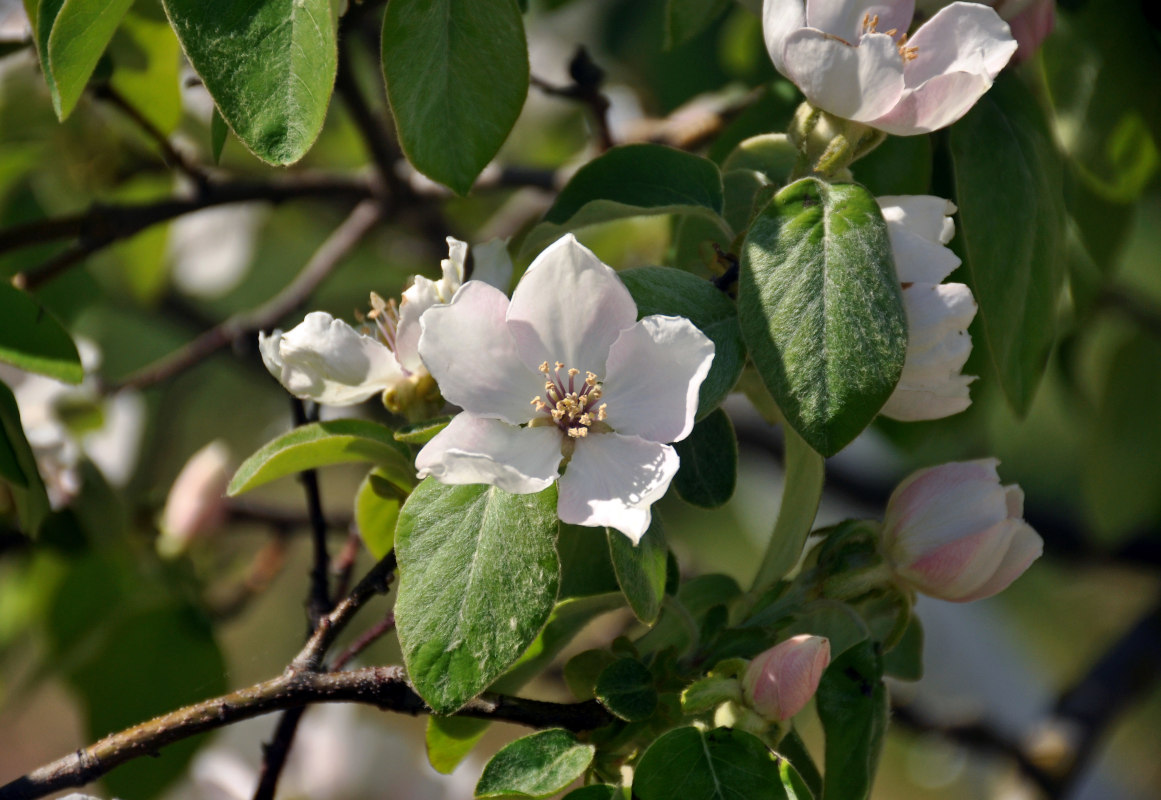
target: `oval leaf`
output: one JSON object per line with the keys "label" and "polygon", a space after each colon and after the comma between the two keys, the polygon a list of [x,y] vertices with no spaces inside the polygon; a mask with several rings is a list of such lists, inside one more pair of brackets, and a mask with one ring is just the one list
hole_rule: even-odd
{"label": "oval leaf", "polygon": [[448,415],[405,425],[394,431],[394,438],[398,441],[410,444],[422,445],[427,443],[450,423],[452,416]]}
{"label": "oval leaf", "polygon": [[379,466],[383,476],[400,487],[409,488],[414,482],[414,469],[406,446],[396,442],[390,429],[368,420],[341,419],[313,423],[296,428],[274,439],[247,459],[233,477],[227,491],[230,496],[240,494],[281,477],[328,465],[355,462],[370,462]]}
{"label": "oval leaf", "polygon": [[633,779],[633,796],[642,800],[740,800],[784,800],[786,796],[776,758],[758,738],[742,731],[722,728],[704,732],[694,727],[682,727],[669,732],[657,739],[642,756]]}
{"label": "oval leaf", "polygon": [[564,800],[621,800],[624,796],[618,787],[606,784],[594,784],[577,789],[564,796]]}
{"label": "oval leaf", "polygon": [[594,224],[637,216],[680,213],[701,215],[711,220],[730,233],[721,217],[724,205],[722,178],[717,166],[707,159],[657,144],[633,144],[613,148],[581,167],[562,190],[542,221],[528,234],[521,251],[525,257],[533,255],[565,233]]}
{"label": "oval leaf", "polygon": [[164,0],[166,12],[187,56],[229,126],[250,151],[269,164],[284,165],[297,161],[309,150],[322,128],[336,76],[337,54],[329,0],[258,0],[244,4],[228,0]]}
{"label": "oval leaf", "polygon": [[704,508],[716,508],[725,504],[733,494],[736,485],[738,452],[737,441],[733,426],[727,414],[719,408],[695,425],[690,435],[685,439],[674,444],[680,459],[680,468],[673,481],[674,488],[685,501]]}
{"label": "oval leaf", "polygon": [[393,548],[395,528],[404,496],[390,479],[389,474],[380,469],[373,469],[361,482],[355,497],[355,522],[360,537],[371,554],[379,561]]}
{"label": "oval leaf", "polygon": [[1021,415],[1027,412],[1055,341],[1057,305],[1064,277],[1065,214],[1061,164],[1038,101],[1014,76],[1003,77],[951,131],[949,140],[954,170],[962,247],[984,334],[983,339],[1004,393],[1013,409]]}
{"label": "oval leaf", "polygon": [[817,711],[825,732],[824,789],[821,800],[863,800],[869,796],[880,754],[887,722],[889,707],[886,689],[882,681],[882,662],[873,643],[866,641],[849,650],[831,663],[824,673],[816,697]]}
{"label": "oval leaf", "polygon": [[529,67],[523,23],[516,0],[394,0],[387,6],[382,33],[382,67],[401,146],[410,163],[420,172],[463,195],[469,191],[477,176],[496,154],[521,112],[529,85]]}
{"label": "oval leaf", "polygon": [[0,360],[25,370],[42,374],[73,384],[80,383],[85,374],[75,345],[63,326],[28,294],[4,281],[0,281],[0,319],[4,320],[0,328]]}
{"label": "oval leaf", "polygon": [[396,532],[396,550],[400,567],[400,586],[395,610],[399,637],[408,673],[418,693],[438,713],[452,713],[480,693],[520,657],[544,627],[556,599],[559,580],[559,563],[554,544],[557,530],[555,486],[535,495],[513,495],[485,485],[446,486],[429,477],[414,490],[401,512]]}
{"label": "oval leaf", "polygon": [[41,0],[37,8],[36,38],[42,69],[49,87],[54,110],[61,121],[67,118],[75,107],[121,19],[132,4],[134,0]]}
{"label": "oval leaf", "polygon": [[757,370],[788,421],[816,451],[826,456],[837,453],[867,427],[894,389],[902,370],[907,344],[906,320],[886,227],[873,195],[857,184],[829,184],[807,177],[781,190],[756,217],[743,244],[739,289],[738,312],[744,337]]}
{"label": "oval leaf", "polygon": [[0,382],[0,479],[8,484],[7,490],[11,493],[19,521],[25,532],[31,535],[38,533],[42,524],[51,510],[45,487],[38,471],[35,457],[23,431],[19,409],[13,394],[7,386]]}
{"label": "oval leaf", "polygon": [[718,406],[735,386],[745,362],[746,352],[736,307],[730,299],[708,281],[681,270],[664,267],[639,267],[618,272],[638,307],[638,318],[656,314],[686,317],[715,344],[715,355],[709,372],[700,389],[697,418],[702,419]]}
{"label": "oval leaf", "polygon": [[622,658],[615,661],[602,671],[594,687],[594,695],[599,702],[613,714],[623,720],[631,722],[646,720],[655,712],[658,702],[658,696],[651,673],[645,665],[633,658]]}
{"label": "oval leaf", "polygon": [[482,798],[544,798],[557,793],[582,775],[592,761],[595,751],[594,746],[580,743],[573,734],[561,729],[551,729],[532,734],[507,744],[487,764],[476,787],[475,796]]}
{"label": "oval leaf", "polygon": [[636,545],[618,530],[606,529],[610,554],[617,580],[634,613],[641,622],[651,625],[658,619],[663,603],[667,574],[667,559],[668,551],[659,515],[654,511],[649,528]]}

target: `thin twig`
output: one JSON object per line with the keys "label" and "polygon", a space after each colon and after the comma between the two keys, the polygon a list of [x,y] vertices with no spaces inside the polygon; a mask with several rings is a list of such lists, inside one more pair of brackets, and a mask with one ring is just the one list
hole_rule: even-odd
{"label": "thin twig", "polygon": [[569,72],[573,83],[566,86],[556,86],[534,75],[529,77],[531,85],[547,95],[573,100],[581,103],[587,107],[593,120],[593,124],[599,150],[603,152],[615,145],[608,119],[610,101],[600,90],[604,80],[604,71],[593,62],[586,49],[581,45],[576,51],[569,65]]}
{"label": "thin twig", "polygon": [[384,618],[362,634],[345,650],[334,660],[331,669],[337,671],[343,669],[349,662],[377,640],[395,629],[395,617],[393,611],[389,611]]}
{"label": "thin twig", "polygon": [[132,121],[158,146],[167,165],[182,172],[193,181],[200,191],[205,189],[209,183],[209,177],[205,171],[175,148],[168,138],[126,98],[108,83],[99,83],[92,90],[95,97],[108,103],[116,108]]}
{"label": "thin twig", "polygon": [[179,349],[106,388],[111,393],[125,388],[142,389],[167,380],[196,365],[222,348],[259,331],[273,327],[278,321],[301,306],[321,283],[380,220],[380,205],[373,201],[365,201],[357,206],[347,218],[320,247],[295,279],[272,299],[255,309],[235,315],[205,332]]}
{"label": "thin twig", "polygon": [[[327,543],[327,525],[321,502],[317,471],[313,469],[307,469],[300,473],[299,477],[304,489],[310,522],[313,558],[310,573],[310,587],[307,604],[309,624],[308,637],[317,629],[323,618],[333,608],[329,587],[330,561]],[[317,420],[317,406],[309,416],[303,401],[298,398],[291,398],[295,426],[298,427]]]}
{"label": "thin twig", "polygon": [[307,705],[285,710],[280,716],[274,733],[270,741],[262,746],[262,760],[259,773],[259,777],[251,800],[273,800],[282,772],[285,767],[299,727],[306,710]]}
{"label": "thin twig", "polygon": [[338,554],[332,563],[331,570],[335,577],[335,583],[334,592],[335,596],[341,596],[346,594],[349,587],[349,583],[359,554],[363,549],[362,538],[353,524],[348,531],[348,536]]}
{"label": "thin twig", "polygon": [[400,155],[384,123],[369,106],[358,84],[353,61],[355,55],[352,43],[355,37],[345,35],[363,18],[360,14],[348,12],[341,25],[340,36],[343,41],[339,54],[335,88],[348,110],[378,171],[384,186],[397,198],[406,193],[404,183],[398,179],[395,167]]}

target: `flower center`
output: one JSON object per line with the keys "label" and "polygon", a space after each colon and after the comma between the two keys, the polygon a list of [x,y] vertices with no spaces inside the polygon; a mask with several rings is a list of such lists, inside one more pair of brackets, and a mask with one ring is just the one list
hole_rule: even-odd
{"label": "flower center", "polygon": [[[906,44],[908,36],[905,31],[898,39],[897,46],[899,52],[905,63],[917,59],[918,51],[918,46],[910,46]],[[878,32],[879,16],[868,12],[864,17],[862,23],[862,35]],[[894,39],[898,33],[896,27],[883,32]]]}
{"label": "flower center", "polygon": [[372,310],[365,315],[364,328],[368,335],[374,335],[394,353],[399,319],[398,307],[394,299],[385,301],[376,292],[370,292],[370,301]]}
{"label": "flower center", "polygon": [[575,368],[565,369],[565,365],[557,360],[551,370],[546,360],[538,368],[546,377],[544,395],[532,398],[531,403],[538,411],[546,413],[557,427],[574,439],[586,437],[594,424],[605,421],[607,414],[607,405],[599,402],[602,395],[602,385],[594,373],[586,371],[584,381],[576,381],[581,371]]}

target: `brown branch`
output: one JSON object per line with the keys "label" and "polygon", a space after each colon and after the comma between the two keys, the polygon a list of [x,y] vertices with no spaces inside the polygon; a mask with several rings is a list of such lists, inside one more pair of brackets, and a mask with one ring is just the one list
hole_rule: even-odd
{"label": "brown branch", "polygon": [[355,641],[333,661],[332,670],[342,670],[349,662],[381,637],[394,630],[396,625],[394,614],[391,610],[382,620],[359,636]]}
{"label": "brown branch", "polygon": [[296,278],[272,299],[255,309],[235,315],[205,332],[178,350],[139,370],[121,381],[107,387],[107,391],[114,392],[124,388],[143,389],[167,380],[196,365],[219,350],[259,331],[273,327],[278,321],[300,307],[321,283],[380,220],[380,205],[368,199],[357,206],[343,224],[322,244]]}
{"label": "brown branch", "polygon": [[299,727],[306,710],[306,705],[285,710],[280,717],[270,742],[262,745],[262,759],[258,781],[251,800],[273,800],[283,770],[287,761]]}
{"label": "brown branch", "polygon": [[[388,711],[412,714],[432,713],[410,686],[401,666],[382,666],[342,672],[288,671],[277,678],[178,710],[114,734],[0,787],[0,800],[30,800],[89,783],[129,760],[156,754],[162,747],[197,734],[276,711],[325,702],[350,702],[366,704]],[[455,713],[461,716],[514,723],[535,728],[562,727],[576,732],[595,729],[610,723],[613,719],[595,700],[572,704],[560,704],[486,693]]]}
{"label": "brown branch", "polygon": [[205,171],[175,148],[166,135],[162,132],[109,83],[96,84],[92,90],[95,97],[112,105],[137,125],[145,135],[157,145],[167,166],[179,170],[192,180],[201,192],[209,185],[209,176]]}
{"label": "brown branch", "polygon": [[615,145],[608,119],[610,101],[600,90],[605,76],[604,71],[593,61],[584,47],[579,46],[569,64],[569,72],[573,83],[566,86],[555,86],[535,76],[530,76],[531,85],[548,95],[576,101],[582,104],[588,109],[593,121],[594,131],[599,149],[603,152]]}

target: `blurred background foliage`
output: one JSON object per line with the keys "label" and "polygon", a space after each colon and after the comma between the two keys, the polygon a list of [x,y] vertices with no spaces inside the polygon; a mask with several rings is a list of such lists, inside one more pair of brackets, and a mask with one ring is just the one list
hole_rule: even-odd
{"label": "blurred background foliage", "polygon": [[[928,634],[928,675],[916,686],[896,686],[895,699],[919,710],[896,718],[876,798],[1036,797],[1009,754],[923,728],[979,724],[1050,772],[1074,731],[1051,727],[1054,704],[1142,619],[1157,627],[1161,564],[1161,188],[1157,178],[1161,124],[1161,40],[1156,9],[1148,0],[1069,0],[1058,5],[1056,30],[1017,76],[1047,113],[1063,162],[1063,199],[1070,217],[1063,248],[1067,287],[1055,310],[1056,342],[1026,413],[1016,413],[1001,390],[977,329],[970,373],[980,375],[969,411],[936,423],[879,423],[833,462],[820,524],[854,513],[878,515],[890,487],[912,467],[996,454],[1004,479],[1026,488],[1028,518],[1046,539],[1045,557],[1004,595],[970,608],[922,603]],[[292,423],[286,393],[263,369],[251,336],[141,394],[140,450],[121,454],[121,476],[86,465],[77,497],[50,517],[34,548],[14,530],[0,530],[0,773],[4,781],[108,732],[157,713],[277,674],[300,645],[308,558],[301,489],[291,480],[275,483],[232,512],[222,528],[170,561],[156,555],[157,518],[178,469],[208,440],[222,439],[237,462]],[[254,158],[230,135],[214,167],[211,100],[188,67],[156,1],[136,0],[74,114],[58,123],[15,2],[0,3],[0,230],[110,204],[157,200],[188,189],[188,180],[162,161],[155,141],[100,89],[109,86],[192,162],[230,176],[266,180],[308,174],[369,175],[370,156],[347,105],[335,98],[320,139],[301,163],[277,172]],[[97,344],[101,385],[112,386],[230,316],[256,307],[286,286],[354,204],[349,198],[231,205],[163,223],[102,250],[37,289],[34,296],[75,335]],[[578,44],[604,71],[613,140],[655,138],[677,128],[715,123],[700,150],[719,163],[747,136],[784,129],[800,97],[772,70],[752,3],[704,2],[691,22],[662,0],[533,0],[526,15],[533,77],[563,87]],[[550,204],[551,190],[499,182],[458,199],[401,167],[400,175],[434,203],[396,210],[327,278],[304,306],[348,318],[367,307],[368,291],[396,297],[410,274],[436,275],[448,234],[473,242],[522,235]],[[724,572],[748,580],[771,528],[781,486],[778,438],[740,404],[728,404],[739,434],[742,466],[736,497],[721,512],[702,512],[671,496],[660,507],[684,573]],[[313,797],[466,797],[475,778],[438,784],[423,759],[419,724],[362,710],[312,712],[305,726],[332,733],[300,743],[297,757],[343,763],[328,787],[297,790]],[[1091,703],[1111,713],[1095,742],[1094,759],[1070,797],[1143,798],[1161,796],[1161,766],[1155,757],[1161,701],[1155,682],[1161,640],[1153,638],[1139,683]],[[210,743],[203,736],[111,773],[104,792],[132,800],[168,792],[215,798],[203,774],[253,769],[270,719]],[[534,89],[497,163],[509,168],[566,173],[596,153],[585,107]],[[709,275],[695,222],[650,217],[589,228],[580,237],[611,265],[672,264]],[[955,131],[889,141],[853,169],[876,193],[952,193],[948,139]],[[367,28],[342,43],[373,112],[388,118],[374,47],[379,10],[370,12]],[[342,549],[359,471],[336,466],[322,474],[324,510],[336,520],[334,551]],[[80,434],[102,428],[109,410],[84,391],[55,400],[54,411]],[[62,245],[50,242],[0,253],[0,274],[8,278],[52,259]],[[371,663],[399,662],[396,645],[384,640],[363,656]],[[532,694],[568,699],[552,671]],[[622,615],[597,622],[605,636],[630,623]],[[201,784],[183,776],[198,747]]]}

